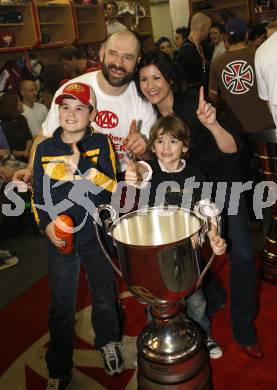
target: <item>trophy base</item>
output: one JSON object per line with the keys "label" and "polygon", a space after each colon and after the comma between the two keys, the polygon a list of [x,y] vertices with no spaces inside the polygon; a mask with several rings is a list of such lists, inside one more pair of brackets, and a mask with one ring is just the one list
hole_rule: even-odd
{"label": "trophy base", "polygon": [[[154,382],[144,376],[139,372],[137,377],[139,385],[138,384],[137,390],[213,390],[213,386],[211,381],[206,378],[210,376],[210,374],[206,368],[206,371],[203,370],[201,373],[189,381],[175,384],[166,384],[162,383]],[[203,384],[204,380],[206,384]]]}
{"label": "trophy base", "polygon": [[191,322],[184,318],[184,314],[180,313],[170,318],[164,319],[154,317],[152,322],[145,328],[139,336],[137,341],[138,355],[138,390],[209,390],[213,389],[210,373],[210,366],[208,353],[203,344],[203,340],[199,329]]}

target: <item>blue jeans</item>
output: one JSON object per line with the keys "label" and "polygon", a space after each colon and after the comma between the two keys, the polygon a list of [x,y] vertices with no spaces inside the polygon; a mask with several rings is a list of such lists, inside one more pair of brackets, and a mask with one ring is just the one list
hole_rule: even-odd
{"label": "blue jeans", "polygon": [[206,313],[206,310],[207,302],[202,290],[202,288],[199,288],[198,290],[189,296],[185,299],[186,305],[186,312],[188,317],[199,325],[204,332],[205,332],[206,336],[210,336],[210,321]]}
{"label": "blue jeans", "polygon": [[55,248],[50,244],[48,264],[48,273],[50,289],[49,325],[50,341],[46,355],[46,360],[50,377],[59,378],[66,376],[73,366],[73,354],[76,299],[78,286],[80,266],[81,261],[86,271],[87,277],[93,303],[93,308],[91,318],[92,323],[95,333],[95,346],[98,348],[112,341],[119,341],[120,337],[120,332],[116,304],[113,269],[104,256],[95,239],[95,243],[89,247],[89,250],[80,250],[78,254],[59,254]]}
{"label": "blue jeans", "polygon": [[257,309],[256,270],[252,249],[251,234],[247,211],[243,197],[242,195],[237,215],[225,215],[226,229],[226,237],[228,245],[230,244],[230,249],[229,253],[230,265],[231,318],[233,334],[237,342],[244,346],[251,346],[257,343],[255,327],[253,322],[255,318]]}

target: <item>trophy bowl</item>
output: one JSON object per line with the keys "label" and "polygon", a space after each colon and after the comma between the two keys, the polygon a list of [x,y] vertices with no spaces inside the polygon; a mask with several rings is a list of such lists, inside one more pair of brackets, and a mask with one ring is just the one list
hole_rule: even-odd
{"label": "trophy bowl", "polygon": [[[210,223],[215,223],[219,224],[218,211],[215,205],[209,201],[199,201],[193,211],[175,207],[156,207],[137,210],[117,218],[115,210],[109,205],[100,205],[94,216],[94,223],[99,242],[104,253],[115,269],[122,277],[131,293],[140,300],[149,304],[152,320],[140,334],[137,341],[138,353],[138,379],[139,389],[153,390],[166,388],[188,390],[199,389],[211,389],[209,359],[203,345],[201,333],[197,326],[184,317],[184,298],[190,294],[201,281],[214,257],[212,256],[204,270],[200,274],[199,261],[199,249],[205,239]],[[111,217],[105,221],[105,229],[112,238],[116,251],[116,256],[120,265],[120,270],[116,267],[102,237],[103,233],[99,224],[101,213],[105,210],[109,210]]]}

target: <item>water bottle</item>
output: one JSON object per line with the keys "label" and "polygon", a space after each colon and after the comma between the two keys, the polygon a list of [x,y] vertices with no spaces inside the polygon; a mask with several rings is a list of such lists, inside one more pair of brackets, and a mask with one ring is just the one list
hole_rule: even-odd
{"label": "water bottle", "polygon": [[65,242],[64,246],[60,247],[58,247],[59,252],[63,254],[67,254],[72,252],[73,250],[73,243],[74,239],[73,234],[71,230],[73,227],[73,221],[71,217],[67,215],[63,214],[59,216],[58,216],[55,221],[55,233],[57,237],[61,239]]}

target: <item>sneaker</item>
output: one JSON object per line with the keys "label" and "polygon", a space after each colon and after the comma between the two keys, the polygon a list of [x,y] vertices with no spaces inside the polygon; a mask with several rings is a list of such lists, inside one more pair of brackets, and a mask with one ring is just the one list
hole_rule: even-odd
{"label": "sneaker", "polygon": [[104,362],[105,370],[108,375],[112,376],[115,374],[119,374],[123,371],[124,367],[124,363],[121,352],[121,343],[117,342],[112,342],[102,347],[101,348],[102,355]]}
{"label": "sneaker", "polygon": [[69,375],[63,378],[49,378],[48,381],[46,390],[64,390],[71,380],[72,374],[70,373]]}
{"label": "sneaker", "polygon": [[222,349],[216,341],[210,337],[208,337],[206,341],[206,345],[209,352],[210,358],[213,359],[217,359],[221,357],[223,353]]}

